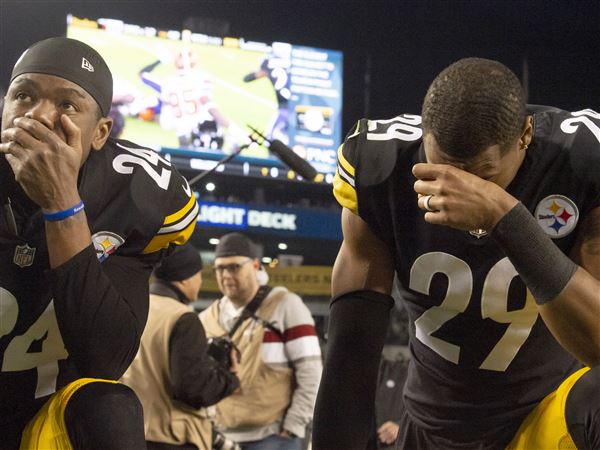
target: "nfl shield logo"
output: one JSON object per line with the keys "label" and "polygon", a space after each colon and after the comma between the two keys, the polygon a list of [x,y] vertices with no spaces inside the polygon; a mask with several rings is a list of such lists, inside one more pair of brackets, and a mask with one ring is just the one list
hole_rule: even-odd
{"label": "nfl shield logo", "polygon": [[30,247],[26,242],[24,245],[20,245],[16,246],[13,261],[15,264],[22,268],[29,266],[33,264],[36,248]]}

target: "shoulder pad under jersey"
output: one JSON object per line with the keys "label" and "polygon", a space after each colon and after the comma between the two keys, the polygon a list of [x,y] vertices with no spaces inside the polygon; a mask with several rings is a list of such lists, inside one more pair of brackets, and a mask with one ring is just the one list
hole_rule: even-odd
{"label": "shoulder pad under jersey", "polygon": [[532,106],[534,125],[534,131],[531,144],[543,147],[556,147],[562,151],[568,152],[572,168],[579,178],[600,188],[600,134],[600,114],[590,109],[571,112],[549,107]]}
{"label": "shoulder pad under jersey", "polygon": [[86,205],[86,212],[93,228],[92,233],[104,233],[108,232],[116,234],[124,241],[119,251],[123,254],[145,254],[157,252],[171,244],[183,244],[191,235],[195,227],[198,208],[195,197],[188,183],[175,169],[168,160],[155,151],[124,140],[111,140],[98,152],[92,152],[83,168],[80,189]]}
{"label": "shoulder pad under jersey", "polygon": [[358,212],[357,188],[376,185],[386,180],[394,169],[398,154],[422,139],[421,117],[417,115],[404,114],[387,120],[375,120],[361,119],[346,137],[342,145],[338,148],[337,157],[337,167],[333,185],[334,194],[340,205],[356,213]]}

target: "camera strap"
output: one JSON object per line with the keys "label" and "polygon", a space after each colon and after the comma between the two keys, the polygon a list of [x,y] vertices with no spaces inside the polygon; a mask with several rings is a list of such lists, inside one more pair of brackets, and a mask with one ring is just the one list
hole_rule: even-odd
{"label": "camera strap", "polygon": [[232,337],[241,324],[248,318],[256,318],[255,314],[266,297],[272,289],[270,286],[264,285],[265,286],[260,286],[254,298],[248,303],[231,329],[228,334]]}

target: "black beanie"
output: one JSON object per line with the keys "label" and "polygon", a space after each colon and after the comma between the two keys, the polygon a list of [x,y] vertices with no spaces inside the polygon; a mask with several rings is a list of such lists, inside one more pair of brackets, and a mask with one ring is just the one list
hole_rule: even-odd
{"label": "black beanie", "polygon": [[215,249],[215,258],[221,257],[240,256],[245,256],[253,259],[262,257],[260,249],[257,244],[256,244],[243,234],[234,232],[225,235],[221,237]]}
{"label": "black beanie", "polygon": [[97,102],[102,112],[103,116],[107,116],[111,107],[113,88],[112,75],[105,61],[96,50],[81,41],[63,37],[54,37],[37,42],[29,47],[20,57],[13,69],[10,81],[11,82],[18,76],[25,73],[39,73],[57,76],[68,80],[78,85],[91,95]]}
{"label": "black beanie", "polygon": [[155,269],[154,274],[156,278],[166,281],[183,281],[201,271],[203,266],[201,257],[196,248],[189,243],[175,247],[174,251],[163,260],[159,267]]}

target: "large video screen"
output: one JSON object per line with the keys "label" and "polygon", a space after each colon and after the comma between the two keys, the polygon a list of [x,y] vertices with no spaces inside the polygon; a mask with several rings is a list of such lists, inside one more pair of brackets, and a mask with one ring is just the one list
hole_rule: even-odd
{"label": "large video screen", "polygon": [[[180,165],[193,160],[189,168],[207,167],[202,161],[214,161],[243,147],[241,153],[226,168],[237,162],[259,166],[263,161],[267,167],[281,165],[264,146],[249,143],[250,125],[271,140],[277,139],[287,144],[322,174],[332,174],[335,170],[337,148],[341,142],[342,80],[342,55],[340,51],[299,46],[283,42],[264,43],[229,37],[222,38],[181,30],[162,30],[147,26],[128,24],[116,19],[102,18],[95,20],[82,19],[69,15],[67,19],[67,36],[86,42],[96,49],[106,60],[114,76],[113,114],[121,137],[166,153],[173,153]],[[249,173],[246,167],[240,174]]]}

